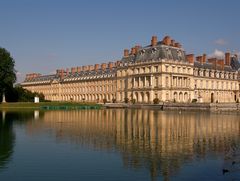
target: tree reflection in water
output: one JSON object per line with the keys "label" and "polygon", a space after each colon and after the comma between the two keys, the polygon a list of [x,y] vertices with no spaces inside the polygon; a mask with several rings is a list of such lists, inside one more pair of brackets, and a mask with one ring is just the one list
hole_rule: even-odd
{"label": "tree reflection in water", "polygon": [[8,114],[5,112],[0,112],[0,170],[5,167],[11,157],[11,156],[13,152],[14,145],[15,139],[15,135],[13,131],[12,124],[12,120],[9,120]]}
{"label": "tree reflection in water", "polygon": [[[24,124],[29,120],[35,119],[34,118],[34,111],[30,111],[12,112],[13,111],[8,112],[4,111],[0,111],[0,171],[5,168],[8,162],[9,162],[14,151],[15,138],[15,134],[13,128],[13,124]],[[40,117],[38,113],[38,118],[43,116],[43,114],[44,113],[40,112]]]}
{"label": "tree reflection in water", "polygon": [[36,130],[46,127],[51,128],[55,133],[57,141],[65,141],[92,147],[95,149],[115,151],[121,153],[123,160],[124,166],[136,169],[145,168],[149,170],[152,180],[155,180],[158,176],[162,176],[165,180],[169,180],[170,177],[176,175],[184,165],[197,159],[203,159],[211,154],[223,156],[230,148],[232,144],[239,145],[240,121],[238,115],[227,115],[204,113],[184,112],[180,114],[177,112],[167,112],[151,110],[114,110],[94,110],[72,111],[54,111],[44,112],[43,121],[27,125],[32,134]]}

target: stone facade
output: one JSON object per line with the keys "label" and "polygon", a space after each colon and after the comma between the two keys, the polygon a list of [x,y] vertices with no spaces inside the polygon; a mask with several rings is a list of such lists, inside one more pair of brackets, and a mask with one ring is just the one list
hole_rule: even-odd
{"label": "stone facade", "polygon": [[201,102],[235,102],[239,100],[240,77],[240,65],[237,55],[225,54],[225,60],[219,60],[216,58],[207,58],[206,53],[195,58],[193,54],[186,55],[184,50],[181,45],[173,40],[168,36],[164,37],[162,41],[157,41],[157,37],[153,36],[150,45],[145,47],[137,46],[131,48],[131,52],[125,48],[123,58],[119,61],[115,61],[107,63],[76,67],[64,70],[64,69],[57,70],[55,75],[27,74],[25,81],[21,85],[28,90],[44,94],[46,99],[53,101],[73,101],[102,102],[106,101],[111,102],[115,102],[133,101],[139,103],[152,103],[155,98],[165,102],[190,102],[194,101]]}

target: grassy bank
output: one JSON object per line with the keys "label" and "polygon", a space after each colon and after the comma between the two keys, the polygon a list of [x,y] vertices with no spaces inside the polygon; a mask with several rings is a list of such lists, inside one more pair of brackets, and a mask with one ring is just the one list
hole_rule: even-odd
{"label": "grassy bank", "polygon": [[61,109],[59,110],[72,109],[97,109],[101,108],[101,105],[94,103],[86,103],[68,102],[48,102],[32,103],[22,102],[19,102],[15,103],[4,103],[0,104],[0,110],[17,109],[35,109],[52,110],[56,110]]}

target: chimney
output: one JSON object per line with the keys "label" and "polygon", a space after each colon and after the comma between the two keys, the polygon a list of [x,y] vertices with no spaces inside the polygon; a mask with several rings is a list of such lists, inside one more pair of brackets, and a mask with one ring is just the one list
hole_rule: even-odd
{"label": "chimney", "polygon": [[202,57],[201,56],[197,56],[196,59],[196,61],[201,62]]}
{"label": "chimney", "polygon": [[152,36],[151,45],[152,46],[156,46],[157,44],[157,36]]}
{"label": "chimney", "polygon": [[108,67],[111,71],[113,67],[113,63],[111,62],[108,63]]}
{"label": "chimney", "polygon": [[99,64],[95,64],[94,68],[96,72],[97,70],[98,72],[99,66]]}
{"label": "chimney", "polygon": [[162,41],[164,45],[170,46],[171,44],[171,40],[170,36],[165,36],[167,37],[164,37],[163,41]]}
{"label": "chimney", "polygon": [[113,62],[113,67],[117,67],[117,62]]}
{"label": "chimney", "polygon": [[141,46],[140,45],[136,45],[135,47],[136,53],[141,49]]}
{"label": "chimney", "polygon": [[61,71],[60,78],[63,79],[64,77],[64,69],[61,69]]}
{"label": "chimney", "polygon": [[87,65],[87,71],[90,71],[90,65]]}
{"label": "chimney", "polygon": [[56,72],[57,75],[60,75],[61,71],[60,69],[57,69]]}
{"label": "chimney", "polygon": [[197,61],[202,64],[203,64],[203,56],[198,56],[197,58],[196,56],[196,61]]}
{"label": "chimney", "polygon": [[26,74],[25,80],[31,79],[30,78],[29,74]]}
{"label": "chimney", "polygon": [[176,42],[174,45],[175,47],[180,48],[182,47],[180,43]]}
{"label": "chimney", "polygon": [[124,57],[128,57],[129,55],[129,50],[128,49],[124,49]]}
{"label": "chimney", "polygon": [[94,66],[93,65],[89,65],[89,69],[90,71],[94,70]]}
{"label": "chimney", "polygon": [[171,40],[171,46],[175,46],[175,40]]}
{"label": "chimney", "polygon": [[188,54],[190,55],[186,55],[186,58],[189,63],[193,64],[194,62],[194,54]]}
{"label": "chimney", "polygon": [[230,53],[228,52],[226,53],[225,54],[225,65],[230,66],[231,61],[229,60],[231,60],[230,57]]}
{"label": "chimney", "polygon": [[87,71],[88,67],[87,66],[83,66],[83,71]]}
{"label": "chimney", "polygon": [[136,54],[136,50],[135,47],[132,47],[131,50],[131,55],[135,55]]}
{"label": "chimney", "polygon": [[72,67],[71,69],[71,73],[72,75],[75,74],[75,67]]}
{"label": "chimney", "polygon": [[213,66],[216,70],[217,60],[216,58],[211,58],[207,60],[209,61],[207,62],[212,63]]}
{"label": "chimney", "polygon": [[80,73],[81,72],[81,68],[83,67],[77,67],[77,72]]}
{"label": "chimney", "polygon": [[101,69],[104,70],[106,69],[106,63],[102,63],[101,65]]}
{"label": "chimney", "polygon": [[222,71],[224,68],[224,60],[222,58],[221,60],[217,60],[217,64],[221,67]]}
{"label": "chimney", "polygon": [[119,66],[121,62],[122,61],[117,61],[116,64],[116,66]]}
{"label": "chimney", "polygon": [[203,54],[202,59],[204,65],[206,62],[206,54]]}

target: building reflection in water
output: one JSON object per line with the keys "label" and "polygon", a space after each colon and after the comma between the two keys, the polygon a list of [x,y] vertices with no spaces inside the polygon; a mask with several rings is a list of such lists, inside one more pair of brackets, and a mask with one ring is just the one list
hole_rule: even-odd
{"label": "building reflection in water", "polygon": [[45,113],[41,121],[34,122],[28,125],[28,130],[32,133],[43,127],[50,127],[55,133],[57,141],[70,141],[77,144],[94,147],[95,149],[115,151],[121,153],[123,160],[124,166],[136,169],[141,168],[147,168],[153,180],[160,175],[166,180],[171,176],[175,175],[184,164],[198,158],[200,159],[205,157],[209,154],[223,155],[233,145],[239,144],[240,126],[240,121],[238,115],[227,115],[193,112],[184,112],[180,114],[177,112],[167,112],[152,110],[138,110],[110,109],[108,110],[94,110],[72,111],[50,111]]}

